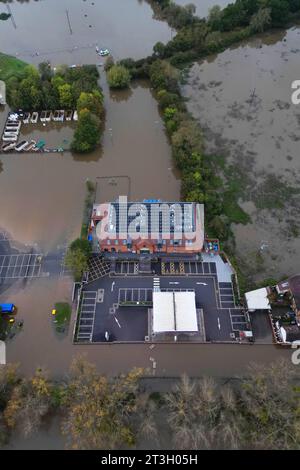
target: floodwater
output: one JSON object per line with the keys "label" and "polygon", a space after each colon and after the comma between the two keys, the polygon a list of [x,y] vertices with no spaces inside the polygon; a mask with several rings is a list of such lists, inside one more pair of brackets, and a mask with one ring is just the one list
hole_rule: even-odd
{"label": "floodwater", "polygon": [[[79,233],[82,219],[85,190],[85,181],[89,179],[95,181],[97,177],[128,176],[130,180],[130,199],[135,200],[147,198],[160,198],[164,200],[178,200],[180,190],[180,181],[176,178],[172,167],[171,152],[159,114],[157,104],[146,83],[140,82],[133,85],[131,92],[118,93],[111,97],[106,90],[106,127],[101,148],[87,156],[76,156],[66,152],[62,154],[10,154],[1,156],[2,170],[0,174],[1,226],[23,244],[37,243],[40,249],[48,251],[70,240]],[[58,138],[57,134],[58,123],[55,130],[42,131],[39,136],[46,140],[47,146],[55,145],[63,143],[62,136]],[[67,132],[66,139],[71,139]],[[39,138],[36,132],[33,137]]]}
{"label": "floodwater", "polygon": [[[130,199],[158,198],[165,200],[178,200],[180,196],[180,181],[173,168],[170,148],[163,126],[156,101],[148,84],[142,81],[133,83],[130,90],[110,93],[102,71],[101,82],[105,96],[106,121],[102,144],[95,152],[86,156],[73,155],[67,151],[62,154],[18,154],[0,155],[0,227],[11,235],[13,239],[23,245],[35,246],[36,250],[44,253],[53,252],[66,245],[80,233],[87,179],[97,182],[102,201],[126,193]],[[142,57],[150,53],[156,40],[168,41],[170,37],[170,30],[165,23],[152,19],[153,12],[147,3],[136,0],[123,0],[87,2],[77,0],[67,1],[46,0],[39,2],[10,2],[16,29],[11,21],[1,23],[0,34],[1,50],[6,53],[17,53],[28,62],[37,63],[43,60],[50,60],[53,65],[64,63],[70,64],[97,63],[101,61],[95,50],[95,44],[109,48],[117,59],[123,57]],[[24,320],[24,329],[7,346],[7,361],[12,362],[21,362],[21,372],[30,373],[41,363],[50,369],[51,374],[61,375],[66,371],[74,354],[79,350],[72,345],[72,327],[69,336],[59,337],[54,333],[50,313],[56,301],[70,300],[72,284],[68,279],[45,278],[25,283],[16,283],[0,297],[6,300],[11,298],[18,307],[18,318]],[[23,126],[22,135],[28,139],[45,139],[47,147],[68,146],[73,132],[71,124],[46,124],[46,126]],[[72,23],[72,35],[67,29],[66,8]],[[8,109],[0,111],[0,122],[3,126]],[[92,359],[99,363],[99,351],[92,350]],[[113,371],[114,367],[107,362],[103,371]],[[135,365],[135,352],[131,356],[131,366]],[[117,350],[111,359],[117,358]]]}
{"label": "floodwater", "polygon": [[234,2],[230,0],[192,0],[191,2],[187,0],[175,0],[175,3],[182,5],[186,5],[191,3],[195,5],[196,7],[196,14],[200,17],[205,17],[208,15],[209,11],[210,8],[215,5],[219,5],[222,9],[223,8],[229,4]]}
{"label": "floodwater", "polygon": [[[153,14],[151,7],[148,3],[142,0],[46,0],[32,0],[25,2],[15,0],[7,7],[11,9],[12,17],[9,21],[1,21],[0,36],[1,52],[17,55],[27,61],[41,62],[41,58],[60,63],[75,64],[96,63],[95,44],[102,48],[108,48],[116,60],[127,57],[142,58],[152,53],[153,45],[158,41],[167,42],[171,37],[171,31],[166,23],[152,18]],[[1,11],[5,11],[7,6],[3,4]],[[98,56],[98,62],[102,61]]]}
{"label": "floodwater", "polygon": [[251,223],[246,225],[236,225],[234,229],[236,238],[238,255],[247,263],[250,275],[257,279],[273,277],[278,278],[299,272],[300,256],[300,237],[299,214],[300,208],[299,185],[299,140],[300,106],[293,105],[291,101],[291,83],[299,78],[299,47],[300,29],[295,27],[286,31],[266,34],[193,66],[189,74],[188,82],[183,89],[184,95],[189,98],[188,108],[199,121],[204,131],[207,152],[226,157],[228,162],[234,165],[241,188],[241,205],[251,217]]}
{"label": "floodwater", "polygon": [[[1,203],[0,226],[11,234],[20,243],[37,246],[43,252],[55,251],[58,245],[64,245],[79,234],[85,194],[85,180],[99,180],[101,198],[111,197],[112,189],[106,182],[112,179],[117,182],[114,192],[127,188],[130,199],[159,198],[165,200],[178,200],[180,196],[180,182],[172,166],[171,151],[158,110],[157,104],[148,85],[143,82],[135,82],[129,91],[109,93],[103,73],[101,80],[105,95],[106,123],[101,148],[87,156],[76,156],[66,152],[62,154],[4,155],[0,156],[0,199]],[[127,370],[134,366],[149,367],[154,356],[157,363],[157,375],[172,377],[185,372],[194,376],[208,373],[218,376],[230,376],[243,372],[250,359],[270,361],[282,355],[283,351],[270,346],[242,346],[236,355],[237,345],[158,345],[150,352],[148,344],[131,345],[75,346],[71,343],[74,313],[68,336],[59,337],[54,333],[50,312],[56,302],[70,299],[72,285],[69,279],[46,278],[25,283],[17,283],[3,294],[3,301],[11,300],[19,307],[18,317],[24,319],[24,327],[7,346],[8,362],[21,362],[21,371],[29,375],[39,365],[45,365],[53,375],[59,376],[65,374],[72,358],[78,353],[86,353],[89,360],[95,362],[101,372],[113,374]],[[53,63],[96,63],[99,59],[95,52],[93,43],[110,48],[116,58],[129,56],[140,57],[150,52],[155,41],[168,41],[170,31],[165,24],[152,19],[152,11],[147,3],[133,0],[103,1],[94,2],[46,0],[42,2],[10,3],[17,29],[11,21],[0,27],[0,39],[3,52],[25,54],[24,59],[36,63],[47,58]],[[40,132],[50,146],[61,142],[59,127],[46,126]],[[68,32],[65,11],[68,7],[73,26],[73,35]],[[67,127],[66,141],[71,137]]]}

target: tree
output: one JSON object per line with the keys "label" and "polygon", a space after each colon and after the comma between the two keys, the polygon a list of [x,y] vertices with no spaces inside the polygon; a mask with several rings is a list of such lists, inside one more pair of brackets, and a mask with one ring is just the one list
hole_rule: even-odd
{"label": "tree", "polygon": [[53,72],[51,68],[51,66],[49,62],[43,62],[38,65],[38,68],[42,81],[50,81],[53,76]]}
{"label": "tree", "polygon": [[215,5],[209,9],[208,22],[208,23],[212,30],[219,30],[220,28],[222,17],[222,11],[220,6],[219,5]]}
{"label": "tree", "polygon": [[113,65],[109,70],[107,73],[107,78],[110,88],[126,88],[129,86],[131,78],[130,72],[124,66],[120,65]]}
{"label": "tree", "polygon": [[66,109],[72,109],[74,106],[74,101],[72,93],[72,89],[70,84],[65,83],[65,84],[58,86],[59,98],[61,108]]}
{"label": "tree", "polygon": [[82,109],[79,114],[78,124],[75,131],[73,140],[71,145],[71,149],[75,152],[82,153],[86,153],[91,151],[95,149],[99,141],[100,135],[100,123],[99,119],[95,116],[87,109]]}
{"label": "tree", "polygon": [[247,377],[243,378],[240,393],[241,407],[247,421],[248,446],[251,448],[262,449],[299,449],[300,443],[299,411],[300,401],[299,374],[293,367],[290,362],[282,359],[267,366],[259,364],[252,364],[249,368]]}
{"label": "tree", "polygon": [[134,419],[138,411],[139,379],[142,373],[142,369],[134,369],[126,375],[122,375],[112,380],[98,374],[94,365],[89,364],[82,356],[73,361],[71,369],[71,376],[64,393],[63,409],[65,413],[62,428],[63,433],[67,438],[72,449],[113,449],[123,447],[130,447],[135,443],[136,435],[134,424]]}
{"label": "tree", "polygon": [[67,252],[65,260],[66,265],[73,271],[74,277],[78,282],[81,278],[84,272],[88,270],[88,261],[92,251],[90,243],[86,240],[82,239],[75,239],[71,244]]}
{"label": "tree", "polygon": [[83,109],[87,109],[93,114],[99,116],[101,116],[103,112],[103,95],[97,90],[95,90],[91,93],[82,92],[77,102],[77,111],[80,113]]}
{"label": "tree", "polygon": [[37,369],[33,377],[26,379],[22,379],[14,388],[3,415],[9,428],[17,428],[26,437],[38,430],[44,417],[49,413],[51,406],[51,395],[52,387],[45,373],[42,369]]}
{"label": "tree", "polygon": [[257,13],[252,16],[250,23],[250,27],[253,32],[256,33],[256,32],[261,33],[266,29],[266,27],[270,25],[271,21],[271,9],[269,8],[260,8]]}
{"label": "tree", "polygon": [[150,67],[149,73],[152,86],[157,90],[161,90],[163,89],[172,93],[177,92],[178,90],[178,84],[179,72],[166,61],[160,60],[156,60]]}
{"label": "tree", "polygon": [[201,155],[203,148],[203,140],[201,131],[196,122],[190,120],[186,120],[181,123],[177,131],[173,134],[171,139],[172,143],[173,153],[174,157],[179,169],[192,168],[196,169],[199,163],[199,155]]}

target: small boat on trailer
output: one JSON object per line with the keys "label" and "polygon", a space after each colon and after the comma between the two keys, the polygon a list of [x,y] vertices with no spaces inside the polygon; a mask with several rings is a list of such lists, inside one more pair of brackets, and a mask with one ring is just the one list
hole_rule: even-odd
{"label": "small boat on trailer", "polygon": [[40,117],[40,121],[43,122],[49,122],[51,121],[51,117],[52,115],[51,111],[42,111]]}
{"label": "small boat on trailer", "polygon": [[17,136],[16,137],[18,136],[18,132],[4,132],[3,136],[6,137],[13,137]]}
{"label": "small boat on trailer", "polygon": [[7,136],[3,135],[2,137],[2,141],[5,142],[17,142],[18,138],[18,136],[17,135],[11,136]]}
{"label": "small boat on trailer", "polygon": [[29,124],[31,116],[32,115],[28,112],[26,112],[24,113],[23,122],[25,124]]}
{"label": "small boat on trailer", "polygon": [[23,149],[23,151],[27,151],[26,152],[33,150],[33,149],[36,145],[36,141],[35,140],[31,140]]}
{"label": "small boat on trailer", "polygon": [[65,113],[66,122],[67,121],[71,121],[73,116],[73,111],[71,110],[67,110]]}
{"label": "small boat on trailer", "polygon": [[6,152],[14,149],[16,145],[16,143],[12,143],[13,142],[3,145],[1,150],[4,152]]}
{"label": "small boat on trailer", "polygon": [[18,123],[6,123],[6,127],[5,129],[9,131],[9,130],[18,131],[19,131],[21,127],[21,123],[20,122]]}
{"label": "small boat on trailer", "polygon": [[64,121],[65,111],[63,110],[55,110],[53,116],[53,121],[56,122],[62,122]]}
{"label": "small boat on trailer", "polygon": [[39,114],[38,112],[33,112],[31,116],[30,122],[33,124],[36,124],[38,122]]}
{"label": "small boat on trailer", "polygon": [[18,128],[14,128],[6,127],[4,131],[4,134],[12,134],[19,135],[19,130]]}
{"label": "small boat on trailer", "polygon": [[18,153],[19,152],[23,151],[26,146],[27,146],[29,142],[25,140],[22,141],[16,145],[15,149]]}

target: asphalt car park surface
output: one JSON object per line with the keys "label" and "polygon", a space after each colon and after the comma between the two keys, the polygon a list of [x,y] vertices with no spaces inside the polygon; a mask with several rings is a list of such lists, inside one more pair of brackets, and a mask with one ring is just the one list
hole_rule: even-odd
{"label": "asphalt car park surface", "polygon": [[[145,341],[145,337],[149,335],[148,328],[148,305],[142,307],[140,304],[144,301],[152,301],[153,277],[159,277],[161,290],[191,290],[195,291],[197,309],[203,310],[206,341],[223,342],[233,342],[238,335],[238,331],[247,329],[247,321],[242,310],[235,307],[232,286],[230,282],[218,282],[217,270],[214,263],[185,263],[185,275],[168,274],[171,265],[166,265],[167,274],[158,276],[155,268],[156,274],[150,275],[132,274],[138,272],[134,268],[134,263],[129,263],[125,266],[118,266],[117,275],[107,275],[86,285],[83,290],[83,295],[95,298],[89,307],[91,312],[79,311],[77,334],[74,340],[81,341],[105,342],[105,335],[109,335],[109,341],[126,342]],[[135,306],[123,306],[119,304],[124,301],[141,302]],[[103,292],[103,298],[97,302],[97,293],[101,288]],[[173,272],[179,272],[179,264],[171,267]]]}

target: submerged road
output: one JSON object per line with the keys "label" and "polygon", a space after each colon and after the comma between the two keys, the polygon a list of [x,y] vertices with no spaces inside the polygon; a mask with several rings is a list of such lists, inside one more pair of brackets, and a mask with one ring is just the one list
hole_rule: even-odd
{"label": "submerged road", "polygon": [[[26,350],[26,362],[21,364],[21,371],[27,375],[32,373],[39,364],[45,366],[54,377],[60,377],[66,374],[73,358],[78,355],[85,355],[86,359],[95,364],[99,372],[108,375],[115,375],[121,373],[125,373],[134,367],[140,367],[146,369],[150,377],[163,378],[176,378],[185,373],[191,377],[199,377],[205,375],[221,378],[230,378],[246,374],[247,368],[252,361],[263,364],[268,364],[281,358],[290,359],[293,350],[277,347],[273,345],[205,344],[156,344],[152,350],[149,344],[129,344],[77,345],[67,344],[62,349],[59,344],[53,344],[53,349],[41,351],[41,349],[35,351],[34,343],[31,348]],[[20,362],[20,356],[8,344],[7,362]]]}

